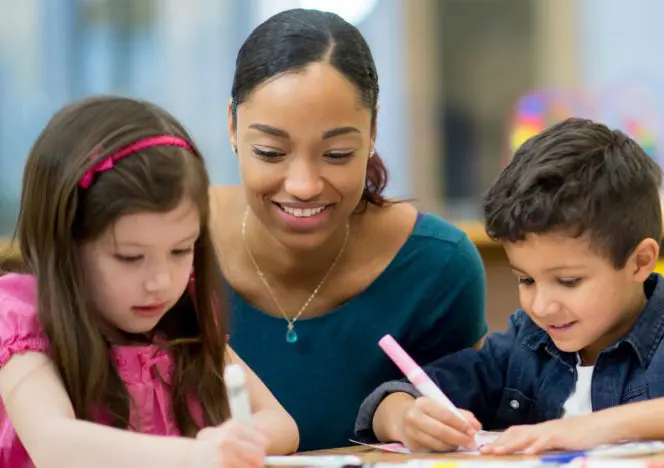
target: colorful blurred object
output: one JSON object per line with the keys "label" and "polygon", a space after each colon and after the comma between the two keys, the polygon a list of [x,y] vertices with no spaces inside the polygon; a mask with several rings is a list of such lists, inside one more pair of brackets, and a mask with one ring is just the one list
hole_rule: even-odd
{"label": "colorful blurred object", "polygon": [[639,143],[646,153],[664,168],[664,157],[661,150],[664,145],[662,141],[664,134],[660,111],[655,97],[648,87],[625,83],[609,87],[598,93],[582,92],[575,92],[559,89],[543,89],[528,93],[517,100],[513,114],[509,120],[507,152],[503,165],[507,164],[521,145],[531,137],[554,124],[571,117],[589,118],[603,123],[613,129],[620,129]]}
{"label": "colorful blurred object", "polygon": [[645,126],[633,118],[626,118],[625,121],[624,131],[639,143],[639,144],[650,157],[656,160],[657,156],[657,146],[656,135]]}
{"label": "colorful blurred object", "polygon": [[661,112],[656,95],[650,86],[644,83],[630,82],[623,82],[607,88],[598,96],[597,101],[600,108],[600,115],[599,120],[611,127],[622,130],[639,143],[646,153],[664,168],[661,152],[662,125]]}
{"label": "colorful blurred object", "polygon": [[660,259],[657,263],[654,271],[659,274],[664,275],[664,259]]}
{"label": "colorful blurred object", "polygon": [[568,118],[577,116],[590,117],[590,107],[582,96],[561,90],[552,90],[537,90],[521,97],[516,103],[514,113],[510,122],[508,152],[505,164],[510,160],[518,148],[528,139],[552,125]]}
{"label": "colorful blurred object", "polygon": [[545,105],[543,95],[532,94],[524,97],[518,102],[513,127],[510,138],[510,147],[512,152],[516,151],[526,140],[543,130],[545,128],[544,109]]}

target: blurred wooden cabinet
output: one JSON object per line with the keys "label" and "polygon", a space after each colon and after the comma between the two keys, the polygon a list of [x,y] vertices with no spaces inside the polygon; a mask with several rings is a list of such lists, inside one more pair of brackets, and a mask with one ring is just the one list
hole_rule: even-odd
{"label": "blurred wooden cabinet", "polygon": [[480,197],[498,173],[504,160],[509,117],[515,100],[535,87],[574,86],[578,83],[577,41],[575,23],[578,7],[573,0],[421,0],[403,3],[408,53],[407,81],[410,125],[408,129],[413,197],[421,210],[435,213],[464,229],[478,247],[485,264],[487,276],[487,312],[490,330],[505,329],[507,317],[518,308],[517,285],[501,246],[486,237],[481,220]]}
{"label": "blurred wooden cabinet", "polygon": [[497,331],[506,329],[508,317],[519,308],[516,278],[512,272],[503,248],[500,244],[489,239],[485,232],[482,224],[478,222],[463,222],[456,225],[465,232],[478,248],[484,263],[487,280],[487,319],[490,331]]}

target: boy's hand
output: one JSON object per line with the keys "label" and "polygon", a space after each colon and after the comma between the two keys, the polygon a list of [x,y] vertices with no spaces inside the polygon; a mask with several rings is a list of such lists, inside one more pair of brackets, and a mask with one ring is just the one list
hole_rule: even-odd
{"label": "boy's hand", "polygon": [[471,412],[460,410],[469,423],[464,422],[453,413],[431,399],[426,397],[422,397],[413,401],[404,412],[399,429],[401,442],[412,451],[448,451],[455,450],[458,446],[472,449],[476,448],[474,440],[475,433],[481,429],[481,425]]}
{"label": "boy's hand", "polygon": [[480,449],[483,454],[494,454],[498,455],[522,452],[526,454],[534,454],[554,450],[586,450],[603,444],[615,442],[611,432],[611,425],[604,422],[594,414],[550,421],[534,425],[513,426],[508,429],[497,439],[492,443]]}

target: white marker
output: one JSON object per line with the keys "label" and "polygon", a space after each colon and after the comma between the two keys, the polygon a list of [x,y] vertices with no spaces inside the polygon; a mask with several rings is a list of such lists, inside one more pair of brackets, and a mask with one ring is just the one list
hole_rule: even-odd
{"label": "white marker", "polygon": [[364,463],[360,457],[348,455],[340,455],[336,456],[332,455],[313,455],[309,456],[303,455],[294,455],[290,456],[269,456],[265,458],[265,467],[276,467],[280,466],[289,467],[318,467],[339,468],[362,467]]}
{"label": "white marker", "polygon": [[246,381],[245,374],[241,365],[235,364],[225,366],[224,379],[227,391],[231,417],[243,423],[250,424],[252,417],[251,405],[249,395],[246,386]]}

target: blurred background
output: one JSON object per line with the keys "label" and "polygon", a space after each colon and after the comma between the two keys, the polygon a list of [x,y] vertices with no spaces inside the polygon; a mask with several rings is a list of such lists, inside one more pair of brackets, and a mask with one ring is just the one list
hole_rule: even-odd
{"label": "blurred background", "polygon": [[489,310],[493,328],[504,322],[503,315],[516,308],[516,291],[501,249],[484,237],[481,221],[480,197],[520,142],[551,123],[572,115],[594,117],[633,135],[655,159],[660,159],[662,129],[660,113],[664,108],[664,63],[659,48],[664,42],[664,1],[651,0],[0,0],[0,236],[10,235],[15,225],[24,162],[30,146],[51,115],[66,102],[94,94],[115,93],[151,100],[172,112],[191,132],[206,155],[214,184],[238,183],[237,167],[227,139],[227,107],[236,53],[244,39],[256,25],[277,11],[300,6],[337,12],[356,25],[367,38],[377,64],[381,85],[378,149],[390,168],[389,195],[413,198],[422,210],[437,213],[466,230],[482,251],[489,278]]}

